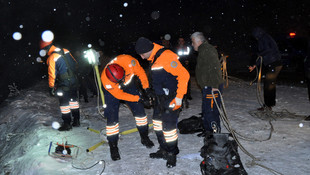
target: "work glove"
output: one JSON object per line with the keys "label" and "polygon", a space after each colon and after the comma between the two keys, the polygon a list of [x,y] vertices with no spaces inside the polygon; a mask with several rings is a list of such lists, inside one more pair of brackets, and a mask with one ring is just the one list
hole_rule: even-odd
{"label": "work glove", "polygon": [[51,96],[55,96],[55,88],[53,87],[51,88],[50,86],[49,91],[49,92]]}
{"label": "work glove", "polygon": [[180,98],[175,97],[171,102],[170,101],[169,108],[170,108],[174,111],[178,109],[182,106],[182,99]]}
{"label": "work glove", "polygon": [[146,88],[148,89],[145,89],[145,92],[147,96],[153,100],[154,100],[156,96],[154,91],[150,88]]}
{"label": "work glove", "polygon": [[119,84],[119,89],[124,89],[126,85],[125,85],[123,81],[120,81]]}
{"label": "work glove", "polygon": [[138,102],[143,104],[146,108],[150,108],[151,106],[151,102],[149,98],[143,97],[141,95]]}

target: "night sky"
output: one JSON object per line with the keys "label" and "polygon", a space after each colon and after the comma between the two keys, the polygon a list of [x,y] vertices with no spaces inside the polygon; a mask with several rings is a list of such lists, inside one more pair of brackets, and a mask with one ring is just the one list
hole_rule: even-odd
{"label": "night sky", "polygon": [[[220,50],[229,54],[233,58],[240,53],[250,49],[251,31],[254,27],[259,26],[265,29],[274,36],[295,32],[299,36],[306,36],[310,25],[310,0],[301,1],[275,0],[205,0],[201,1],[195,0],[114,0],[82,0],[78,1],[58,0],[0,0],[1,40],[0,76],[1,80],[1,90],[14,82],[23,87],[32,84],[34,80],[42,79],[42,64],[38,64],[36,60],[39,55],[39,43],[42,31],[49,30],[54,31],[55,43],[72,51],[86,49],[88,44],[92,44],[94,49],[103,50],[106,55],[123,54],[141,35],[155,41],[166,34],[170,34],[172,44],[176,43],[177,37],[182,36],[189,42],[189,35],[196,31],[202,31],[213,45],[217,45]],[[22,36],[21,40],[14,40],[12,36],[14,32],[20,32]]]}

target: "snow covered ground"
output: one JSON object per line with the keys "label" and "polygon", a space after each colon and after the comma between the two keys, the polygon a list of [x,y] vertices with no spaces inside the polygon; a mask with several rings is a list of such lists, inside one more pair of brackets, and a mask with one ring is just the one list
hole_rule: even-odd
{"label": "snow covered ground", "polygon": [[[18,97],[8,99],[0,108],[0,140],[1,152],[0,164],[1,174],[23,175],[64,174],[78,174],[82,175],[89,174],[99,174],[104,170],[103,174],[136,174],[141,175],[156,174],[196,175],[201,174],[199,165],[202,160],[199,154],[200,149],[203,145],[203,138],[195,136],[198,134],[179,135],[179,145],[180,153],[177,158],[177,166],[169,169],[165,167],[166,161],[159,159],[149,159],[149,153],[156,152],[158,145],[154,131],[149,133],[156,146],[151,149],[145,148],[140,142],[140,138],[137,132],[121,136],[119,145],[121,160],[117,161],[111,161],[108,144],[104,144],[88,154],[85,150],[101,141],[100,135],[86,129],[88,127],[98,130],[105,128],[105,123],[98,111],[96,98],[89,98],[90,102],[86,103],[82,100],[80,104],[81,108],[81,126],[67,132],[60,132],[50,127],[53,121],[61,122],[57,99],[48,97],[47,82],[44,81],[27,90],[22,91]],[[310,122],[302,119],[310,114],[310,104],[307,97],[307,89],[303,87],[294,87],[279,85],[277,89],[277,106],[273,109],[278,113],[272,124],[274,130],[270,139],[266,141],[250,141],[239,139],[244,148],[258,159],[257,163],[265,166],[286,175],[296,174],[301,175],[310,174],[309,164],[310,160]],[[259,107],[256,97],[256,86],[248,86],[249,82],[235,80],[230,82],[229,87],[224,90],[223,96],[227,112],[232,128],[242,135],[254,139],[264,140],[268,138],[271,126],[267,119],[261,119],[248,113]],[[78,155],[73,159],[63,160],[49,156],[48,152],[49,144],[53,142],[51,152],[55,152],[55,142],[66,142],[77,146],[71,150],[73,151],[72,155]],[[193,80],[192,93],[193,98],[188,109],[184,109],[180,115],[181,120],[200,113],[201,107],[201,94]],[[273,174],[271,172],[259,166],[251,164],[252,159],[239,149],[242,162],[249,175]],[[135,127],[135,121],[129,109],[122,105],[120,109],[120,130],[124,131]],[[282,110],[286,110],[297,115],[281,115],[286,113]],[[148,108],[147,113],[151,119],[152,110]],[[223,125],[222,132],[227,132]],[[304,127],[299,127],[301,122]],[[103,160],[101,164],[97,162]]]}

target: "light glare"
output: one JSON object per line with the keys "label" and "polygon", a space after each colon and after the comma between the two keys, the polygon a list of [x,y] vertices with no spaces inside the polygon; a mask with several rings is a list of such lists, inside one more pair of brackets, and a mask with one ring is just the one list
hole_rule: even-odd
{"label": "light glare", "polygon": [[13,39],[16,40],[20,40],[22,38],[22,34],[20,32],[17,32],[13,33]]}
{"label": "light glare", "polygon": [[52,31],[48,30],[47,30],[43,32],[41,36],[41,37],[44,42],[49,42],[53,41],[54,37],[54,35]]}

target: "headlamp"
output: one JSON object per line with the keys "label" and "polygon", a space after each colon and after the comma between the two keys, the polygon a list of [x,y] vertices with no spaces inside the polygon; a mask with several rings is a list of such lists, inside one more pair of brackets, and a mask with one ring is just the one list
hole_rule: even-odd
{"label": "headlamp", "polygon": [[56,95],[60,97],[64,95],[62,90],[56,90]]}

